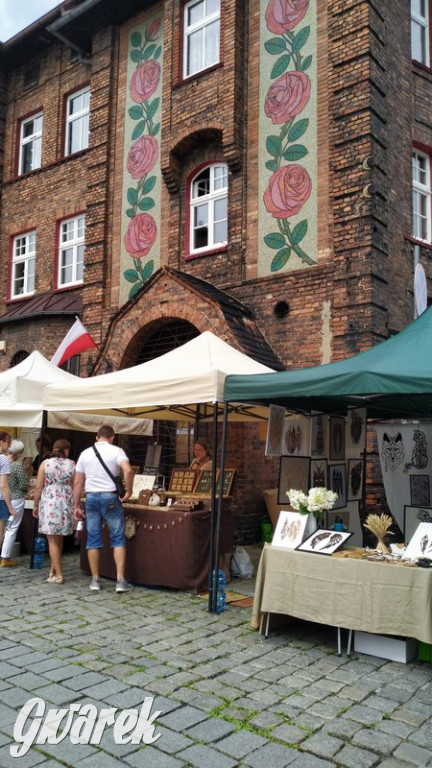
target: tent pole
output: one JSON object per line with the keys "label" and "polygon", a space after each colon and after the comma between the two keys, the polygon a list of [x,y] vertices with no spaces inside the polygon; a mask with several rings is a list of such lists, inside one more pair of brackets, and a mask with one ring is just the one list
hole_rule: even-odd
{"label": "tent pole", "polygon": [[[39,437],[40,441],[39,458],[40,459],[39,466],[42,460],[43,443],[43,439],[47,429],[48,415],[47,411],[43,410],[42,413],[42,417],[41,428]],[[38,531],[38,519],[33,517],[33,532],[32,541],[30,562],[29,567],[31,570],[34,566],[34,544]]]}
{"label": "tent pole", "polygon": [[215,543],[214,539],[215,535],[216,505],[216,489],[217,467],[217,454],[218,432],[218,404],[216,401],[213,406],[213,442],[212,449],[213,463],[211,493],[211,506],[210,529],[210,558],[209,581],[209,596],[208,611],[212,612],[213,598],[215,588],[217,593],[217,560],[215,563]]}
{"label": "tent pole", "polygon": [[217,566],[219,559],[219,542],[221,519],[222,515],[223,499],[224,474],[225,466],[226,440],[228,417],[228,402],[225,402],[224,405],[221,443],[220,474],[218,483],[219,489],[219,495],[217,501],[217,513],[215,533],[215,552],[214,559],[216,564],[215,573],[215,588],[213,592],[212,612],[217,612],[217,591],[218,587],[217,574]]}

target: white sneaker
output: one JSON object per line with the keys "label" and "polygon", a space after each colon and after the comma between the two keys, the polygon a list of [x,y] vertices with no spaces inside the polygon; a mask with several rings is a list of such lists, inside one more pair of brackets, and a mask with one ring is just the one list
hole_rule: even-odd
{"label": "white sneaker", "polygon": [[101,588],[100,579],[92,578],[92,580],[90,586],[90,590],[95,591],[100,591]]}
{"label": "white sneaker", "polygon": [[127,592],[133,589],[132,585],[127,582],[127,581],[123,579],[124,580],[118,580],[116,584],[116,592],[119,593],[123,592]]}

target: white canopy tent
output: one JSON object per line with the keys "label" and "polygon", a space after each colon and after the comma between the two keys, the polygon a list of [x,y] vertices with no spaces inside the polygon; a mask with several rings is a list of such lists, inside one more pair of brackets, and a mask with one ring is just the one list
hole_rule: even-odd
{"label": "white canopy tent", "polygon": [[[40,430],[43,420],[43,394],[47,384],[67,384],[71,386],[83,380],[50,363],[39,351],[35,351],[17,365],[0,373],[0,424],[4,427],[20,427]],[[47,427],[86,431],[97,429],[103,423],[109,422],[117,433],[152,435],[152,422],[146,419],[111,418],[107,419],[79,412],[73,415],[67,412],[55,411],[48,414]]]}

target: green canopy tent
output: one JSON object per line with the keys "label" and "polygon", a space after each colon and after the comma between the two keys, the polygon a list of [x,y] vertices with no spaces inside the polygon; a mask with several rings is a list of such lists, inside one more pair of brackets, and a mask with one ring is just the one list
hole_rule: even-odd
{"label": "green canopy tent", "polygon": [[368,416],[376,419],[395,418],[432,418],[432,306],[398,334],[355,356],[333,363],[307,368],[258,375],[228,375],[225,381],[224,402],[242,402],[280,405],[293,412],[308,413],[315,412],[330,413],[352,408],[366,407]]}

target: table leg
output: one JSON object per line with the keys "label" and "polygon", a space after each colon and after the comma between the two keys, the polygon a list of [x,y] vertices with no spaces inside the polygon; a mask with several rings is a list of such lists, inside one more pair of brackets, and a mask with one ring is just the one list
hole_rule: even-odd
{"label": "table leg", "polygon": [[347,656],[350,656],[351,651],[352,639],[353,630],[351,628],[348,633],[347,653]]}
{"label": "table leg", "polygon": [[340,656],[341,656],[341,631],[340,627],[337,627],[337,655]]}
{"label": "table leg", "polygon": [[265,631],[265,638],[269,637],[268,636],[269,631],[270,613],[267,613]]}

